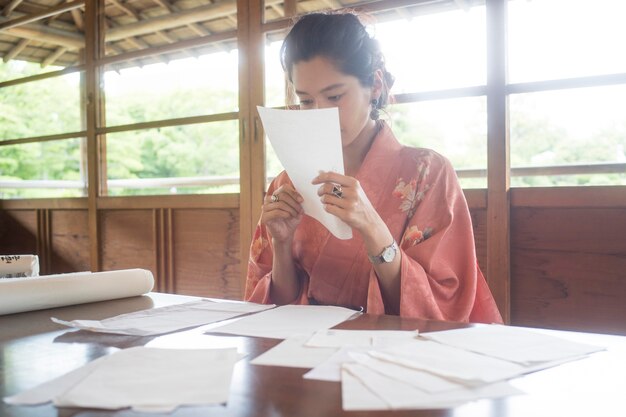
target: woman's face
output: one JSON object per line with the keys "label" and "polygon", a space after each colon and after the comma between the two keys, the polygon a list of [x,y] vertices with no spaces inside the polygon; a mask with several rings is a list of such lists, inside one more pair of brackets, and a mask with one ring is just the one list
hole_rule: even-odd
{"label": "woman's face", "polygon": [[374,122],[370,119],[370,104],[372,97],[372,88],[363,87],[358,79],[354,76],[345,74],[338,70],[332,60],[321,56],[317,56],[307,61],[301,61],[294,64],[292,68],[292,80],[296,93],[299,98],[301,109],[316,109],[338,107],[339,112],[341,133],[343,147],[350,146],[366,127]]}

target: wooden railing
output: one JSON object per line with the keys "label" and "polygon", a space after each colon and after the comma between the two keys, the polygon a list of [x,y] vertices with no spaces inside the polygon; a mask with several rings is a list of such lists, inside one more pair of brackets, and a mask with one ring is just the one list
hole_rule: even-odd
{"label": "wooden railing", "polygon": [[[239,184],[239,177],[233,176],[228,177],[220,176],[201,176],[197,177],[152,178],[130,179],[122,179],[108,180],[108,188],[144,189],[149,188],[187,187],[203,187],[233,185]],[[613,173],[626,174],[626,163],[612,163],[529,167],[517,167],[511,169],[511,176],[517,177],[570,175],[605,174]],[[0,188],[5,189],[86,189],[86,185],[83,181],[67,180],[0,180]],[[460,169],[456,170],[458,178],[483,178],[487,176],[487,169]]]}

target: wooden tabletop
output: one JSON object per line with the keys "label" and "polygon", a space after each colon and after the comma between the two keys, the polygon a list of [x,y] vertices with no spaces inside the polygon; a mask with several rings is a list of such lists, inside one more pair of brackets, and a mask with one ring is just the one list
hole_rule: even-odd
{"label": "wooden tabletop", "polygon": [[[606,346],[607,350],[593,354],[583,359],[514,379],[510,382],[526,394],[499,400],[480,400],[452,409],[419,411],[357,412],[342,412],[340,383],[306,380],[301,377],[308,369],[250,365],[249,360],[278,344],[281,340],[234,336],[208,335],[209,326],[157,337],[139,337],[101,334],[71,330],[50,321],[50,316],[65,320],[82,319],[102,319],[124,313],[188,301],[190,297],[153,293],[145,296],[32,312],[0,316],[0,397],[12,395],[64,374],[101,356],[133,346],[170,347],[234,347],[247,356],[235,366],[229,401],[226,405],[203,407],[184,407],[169,415],[178,416],[330,417],[335,416],[432,416],[555,417],[626,416],[623,394],[626,389],[626,337],[585,333],[549,332],[577,341]],[[364,314],[337,327],[348,329],[381,329],[435,331],[466,326],[461,324]],[[50,404],[36,407],[11,406],[0,402],[0,416],[60,416],[101,417],[113,415],[124,416],[143,415],[127,410],[115,412],[80,409],[57,409]]]}

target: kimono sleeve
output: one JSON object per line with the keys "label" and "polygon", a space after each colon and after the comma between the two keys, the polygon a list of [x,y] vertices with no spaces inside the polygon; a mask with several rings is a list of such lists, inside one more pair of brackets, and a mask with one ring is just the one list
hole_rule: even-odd
{"label": "kimono sleeve", "polygon": [[[412,203],[407,207],[408,217],[399,244],[401,251],[401,267],[400,316],[464,322],[470,321],[501,322],[500,316],[486,284],[478,268],[471,219],[465,198],[452,167],[446,159],[434,152],[418,167]],[[376,274],[373,268],[370,274],[368,294],[368,312],[383,314],[385,309]],[[480,311],[480,317],[472,317],[472,311]],[[483,305],[474,308],[477,297]]]}

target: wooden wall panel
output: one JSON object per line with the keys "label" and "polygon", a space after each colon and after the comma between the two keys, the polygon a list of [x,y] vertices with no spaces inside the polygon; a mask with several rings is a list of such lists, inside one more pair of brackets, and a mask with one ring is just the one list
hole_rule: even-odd
{"label": "wooden wall panel", "polygon": [[179,209],[173,211],[172,216],[173,236],[172,240],[173,254],[173,267],[175,279],[175,292],[181,294],[232,299],[241,299],[243,292],[241,285],[241,274],[239,240],[239,209],[198,209],[188,210]]}
{"label": "wooden wall panel", "polygon": [[471,208],[470,212],[472,220],[473,230],[475,242],[477,259],[483,273],[486,277],[487,253],[487,209]]}
{"label": "wooden wall panel", "polygon": [[512,252],[512,324],[540,327],[626,334],[626,209],[594,208],[581,209],[545,208],[515,208],[512,214],[511,248]]}
{"label": "wooden wall panel", "polygon": [[155,247],[154,218],[152,210],[104,210],[99,213],[101,269],[105,271],[121,269],[140,268],[151,270],[157,281],[157,275]]}
{"label": "wooden wall panel", "polygon": [[51,221],[51,269],[50,273],[63,273],[79,271],[86,271],[90,270],[89,236],[88,223],[88,215],[87,210],[52,210],[50,215]]}
{"label": "wooden wall panel", "polygon": [[0,210],[0,254],[37,254],[37,214],[36,210]]}

